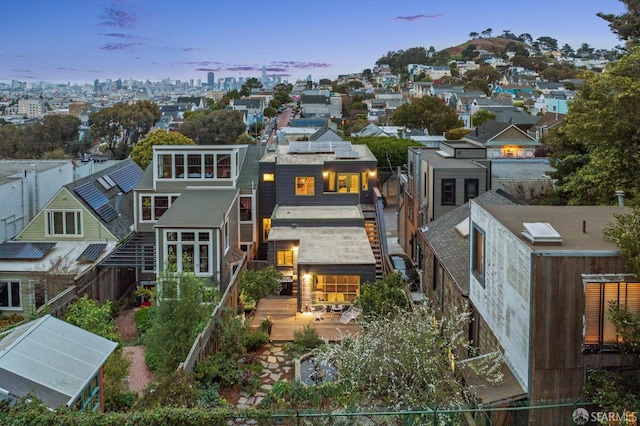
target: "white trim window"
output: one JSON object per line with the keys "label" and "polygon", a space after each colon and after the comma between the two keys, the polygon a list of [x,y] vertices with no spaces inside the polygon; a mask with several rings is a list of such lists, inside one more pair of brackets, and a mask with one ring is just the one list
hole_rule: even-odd
{"label": "white trim window", "polygon": [[164,255],[165,263],[175,260],[176,266],[176,272],[193,272],[197,275],[202,276],[210,276],[213,270],[213,261],[212,256],[213,250],[212,239],[212,231],[186,230],[164,230]]}
{"label": "white trim window", "polygon": [[46,234],[49,236],[67,235],[82,236],[82,210],[46,210]]}
{"label": "white trim window", "polygon": [[178,197],[178,195],[140,195],[140,222],[155,222],[169,209],[172,204]]}
{"label": "white trim window", "polygon": [[21,300],[21,288],[19,281],[0,281],[0,309],[18,309],[22,307]]}

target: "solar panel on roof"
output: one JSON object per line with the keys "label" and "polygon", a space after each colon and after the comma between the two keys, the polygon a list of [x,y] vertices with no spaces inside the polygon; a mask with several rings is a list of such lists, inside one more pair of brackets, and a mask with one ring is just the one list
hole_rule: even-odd
{"label": "solar panel on roof", "polygon": [[130,164],[107,175],[112,178],[121,190],[125,193],[127,193],[133,189],[142,175],[141,169],[134,164]]}
{"label": "solar panel on roof", "polygon": [[7,242],[0,244],[0,259],[18,259],[35,260],[43,258],[56,244],[55,242]]}
{"label": "solar panel on roof", "polygon": [[119,216],[118,215],[118,214],[115,210],[110,204],[106,203],[99,207],[100,208],[95,209],[97,214],[104,220],[107,222],[109,222]]}
{"label": "solar panel on roof", "polygon": [[116,185],[111,178],[107,175],[96,178],[98,182],[102,185],[105,190],[108,190],[112,188]]}
{"label": "solar panel on roof", "polygon": [[336,150],[335,155],[337,159],[357,159],[360,157],[358,152],[354,151],[337,151]]}
{"label": "solar panel on roof", "polygon": [[81,262],[79,261],[93,262],[98,259],[100,255],[108,245],[104,243],[96,243],[94,244],[90,244],[75,261]]}
{"label": "solar panel on roof", "polygon": [[89,182],[75,188],[75,192],[92,208],[97,211],[98,208],[103,205],[108,203],[108,199],[96,186],[93,182]]}

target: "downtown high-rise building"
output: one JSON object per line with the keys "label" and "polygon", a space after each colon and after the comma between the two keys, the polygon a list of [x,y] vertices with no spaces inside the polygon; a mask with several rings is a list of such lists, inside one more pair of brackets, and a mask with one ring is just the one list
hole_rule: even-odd
{"label": "downtown high-rise building", "polygon": [[213,89],[215,84],[214,72],[208,72],[207,77],[207,84],[210,89]]}

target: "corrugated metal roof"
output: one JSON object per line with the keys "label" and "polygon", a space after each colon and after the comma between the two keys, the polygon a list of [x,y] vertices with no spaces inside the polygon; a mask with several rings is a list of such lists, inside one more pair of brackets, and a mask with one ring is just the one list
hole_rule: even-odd
{"label": "corrugated metal roof", "polygon": [[0,387],[19,398],[31,394],[41,399],[49,406],[53,408],[73,403],[79,394],[97,373],[108,357],[117,348],[118,344],[51,316],[47,316],[31,322],[9,332],[2,340],[0,356]]}

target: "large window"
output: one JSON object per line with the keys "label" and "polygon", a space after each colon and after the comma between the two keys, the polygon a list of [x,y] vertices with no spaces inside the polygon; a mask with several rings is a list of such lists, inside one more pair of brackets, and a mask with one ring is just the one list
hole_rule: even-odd
{"label": "large window", "polygon": [[141,197],[141,221],[156,221],[166,212],[171,205],[178,197],[178,195],[149,195]]}
{"label": "large window", "polygon": [[456,205],[456,179],[443,179],[441,183],[441,205]]}
{"label": "large window", "polygon": [[277,253],[277,257],[276,262],[277,266],[293,266],[293,250],[278,250]]}
{"label": "large window", "polygon": [[475,225],[473,225],[472,232],[472,241],[471,239],[472,247],[472,273],[484,288],[485,282],[485,235],[483,231]]}
{"label": "large window", "polygon": [[617,305],[623,305],[631,312],[640,312],[640,283],[612,282],[586,282],[585,287],[586,302],[585,305],[585,327],[584,344],[589,345],[614,344],[622,342],[622,338],[617,333],[616,328],[609,318],[607,313],[610,303]]}
{"label": "large window", "polygon": [[296,186],[295,193],[297,195],[314,195],[315,190],[314,187],[315,180],[314,177],[295,177]]}
{"label": "large window", "polygon": [[212,250],[212,240],[211,231],[165,231],[165,261],[171,262],[175,262],[177,272],[194,272],[198,275],[204,275],[212,273],[213,269],[211,256]]}
{"label": "large window", "polygon": [[337,173],[337,186],[338,192],[345,192],[350,193],[359,192],[359,173]]}
{"label": "large window", "polygon": [[232,177],[232,158],[230,153],[192,153],[188,154],[180,153],[174,153],[172,154],[162,154],[158,156],[157,169],[157,175],[159,179],[228,179]]}
{"label": "large window", "polygon": [[351,303],[358,297],[360,290],[360,277],[357,275],[316,275],[313,279],[313,294],[316,299],[311,302],[315,304],[320,303],[340,304]]}
{"label": "large window", "polygon": [[479,190],[479,179],[464,179],[464,202],[467,202],[470,198],[474,198],[478,196]]}
{"label": "large window", "polygon": [[0,308],[20,308],[21,304],[20,283],[15,281],[2,281],[0,284]]}
{"label": "large window", "polygon": [[47,213],[47,235],[82,235],[82,229],[81,222],[82,220],[82,214],[81,210],[56,211],[50,210]]}

